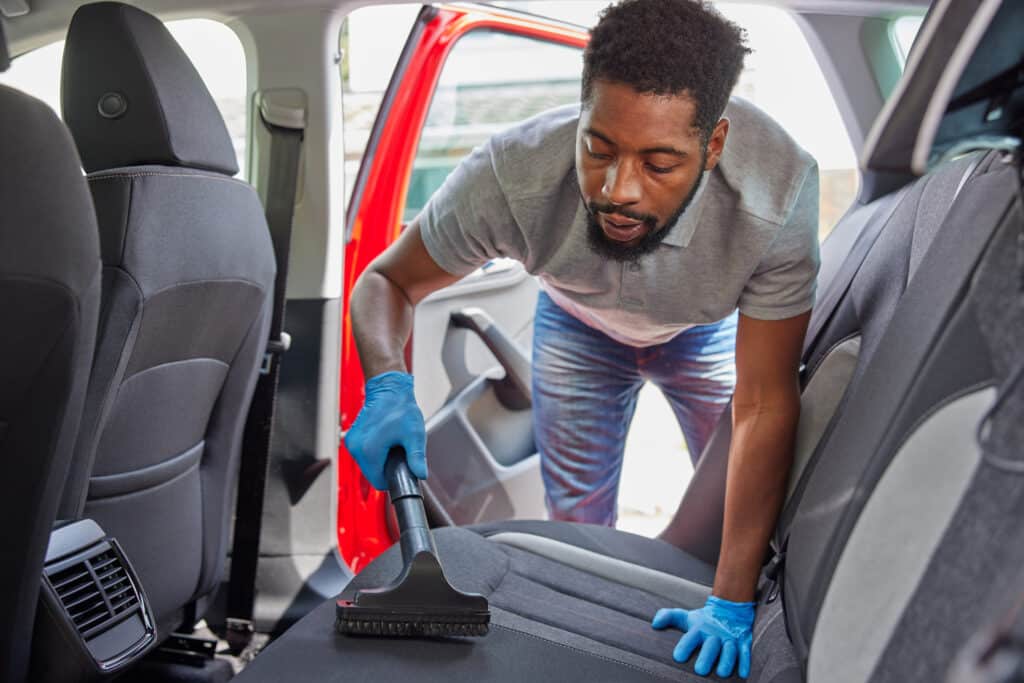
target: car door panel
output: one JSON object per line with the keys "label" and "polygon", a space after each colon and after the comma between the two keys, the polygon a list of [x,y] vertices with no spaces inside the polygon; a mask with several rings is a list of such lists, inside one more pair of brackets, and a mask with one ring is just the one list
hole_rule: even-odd
{"label": "car door panel", "polygon": [[504,337],[521,363],[512,370],[528,388],[530,380],[528,363],[537,283],[518,263],[498,264],[496,273],[485,270],[427,298],[416,309],[412,358],[417,380],[417,400],[427,419],[429,487],[455,524],[469,524],[508,518],[541,518],[546,516],[537,454],[532,437],[532,419],[528,394],[517,401],[509,399],[501,390],[509,362],[495,357],[476,331],[459,326],[452,315],[476,311],[490,332]]}

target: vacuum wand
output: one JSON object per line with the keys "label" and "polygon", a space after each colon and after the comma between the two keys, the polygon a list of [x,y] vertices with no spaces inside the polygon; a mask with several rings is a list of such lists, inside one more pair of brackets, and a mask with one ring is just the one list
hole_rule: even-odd
{"label": "vacuum wand", "polygon": [[480,595],[464,593],[452,587],[444,575],[427,521],[419,484],[407,466],[404,449],[396,447],[390,450],[385,466],[391,502],[394,508],[400,533],[399,544],[404,565],[395,580],[383,587],[358,590],[351,601],[338,599],[336,610],[336,628],[342,634],[411,637],[420,636],[482,636],[488,632],[490,616],[487,599]]}
{"label": "vacuum wand", "polygon": [[385,465],[385,473],[389,488],[389,497],[394,509],[400,532],[400,545],[403,558],[413,558],[420,552],[428,552],[436,556],[436,550],[426,517],[421,491],[417,480],[407,465],[402,448],[396,448],[391,451]]}

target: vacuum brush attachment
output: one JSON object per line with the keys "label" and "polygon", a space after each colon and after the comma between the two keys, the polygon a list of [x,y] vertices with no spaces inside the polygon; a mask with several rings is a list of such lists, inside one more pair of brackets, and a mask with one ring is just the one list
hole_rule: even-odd
{"label": "vacuum brush attachment", "polygon": [[395,580],[384,587],[358,590],[351,601],[338,599],[336,609],[336,629],[343,634],[396,637],[484,636],[489,630],[490,613],[487,599],[481,595],[464,593],[451,586],[444,575],[427,522],[419,484],[407,467],[404,450],[395,447],[390,453],[385,467],[391,501],[398,521],[403,568]]}

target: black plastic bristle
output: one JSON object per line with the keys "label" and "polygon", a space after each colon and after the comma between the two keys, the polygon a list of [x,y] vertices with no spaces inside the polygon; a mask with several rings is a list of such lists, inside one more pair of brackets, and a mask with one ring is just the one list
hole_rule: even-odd
{"label": "black plastic bristle", "polygon": [[414,607],[407,609],[382,610],[359,606],[347,601],[339,600],[336,609],[336,629],[342,634],[396,637],[480,637],[488,634],[490,614],[486,611],[463,611],[446,614]]}
{"label": "black plastic bristle", "polygon": [[450,623],[427,621],[412,621],[398,622],[379,620],[354,620],[338,618],[335,625],[339,632],[347,635],[387,637],[481,637],[487,635],[489,628],[488,623]]}

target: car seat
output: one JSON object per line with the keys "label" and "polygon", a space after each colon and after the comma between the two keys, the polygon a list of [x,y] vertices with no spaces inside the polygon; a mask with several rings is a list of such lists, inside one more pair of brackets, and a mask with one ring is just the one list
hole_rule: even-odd
{"label": "car seat", "polygon": [[147,593],[162,637],[182,625],[190,628],[221,579],[240,460],[242,432],[267,341],[275,269],[274,254],[261,202],[252,186],[231,176],[238,172],[235,153],[221,115],[191,62],[158,19],[134,7],[105,1],[79,7],[70,24],[63,63],[62,108],[83,160],[99,219],[103,267],[103,302],[95,361],[81,431],[62,507],[62,515],[93,518],[122,544]]}
{"label": "car seat", "polygon": [[[4,560],[0,565],[0,613],[5,617],[0,628],[0,680],[18,682],[27,676],[32,629],[40,587],[45,552],[80,421],[95,337],[100,298],[99,239],[93,207],[70,134],[47,105],[13,89],[0,86],[0,329],[0,460],[5,472],[0,484],[0,539]],[[8,60],[0,23],[0,64]]]}

